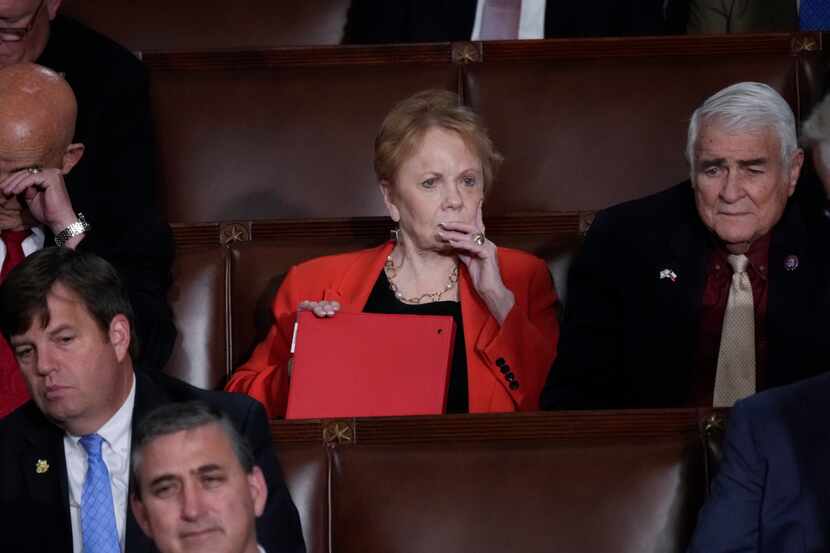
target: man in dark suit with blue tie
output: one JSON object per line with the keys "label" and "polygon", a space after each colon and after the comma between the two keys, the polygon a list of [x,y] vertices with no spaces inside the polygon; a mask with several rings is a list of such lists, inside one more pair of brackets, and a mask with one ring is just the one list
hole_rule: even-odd
{"label": "man in dark suit with blue tie", "polygon": [[794,553],[823,552],[830,551],[830,427],[830,375],[825,374],[796,384],[764,392],[735,404],[730,414],[724,447],[724,457],[711,489],[711,495],[701,511],[689,553],[757,552]]}
{"label": "man in dark suit with blue tie", "polygon": [[0,329],[11,345],[33,398],[0,422],[0,519],[4,523],[0,538],[0,551],[19,553],[121,553],[148,553],[156,551],[150,539],[144,535],[127,506],[130,487],[129,461],[132,433],[143,416],[160,405],[198,400],[224,412],[249,443],[268,486],[268,501],[257,525],[257,540],[271,553],[305,552],[298,514],[280,472],[263,407],[246,395],[200,390],[152,370],[146,372],[132,364],[137,355],[132,310],[119,274],[109,263],[96,255],[67,248],[46,248],[31,255],[11,272],[0,288]]}

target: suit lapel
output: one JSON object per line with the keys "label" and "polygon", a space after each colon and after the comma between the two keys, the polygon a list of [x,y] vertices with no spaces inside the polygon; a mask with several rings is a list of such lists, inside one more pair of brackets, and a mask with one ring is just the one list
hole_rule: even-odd
{"label": "suit lapel", "polygon": [[42,537],[46,542],[52,544],[50,551],[72,553],[72,543],[71,521],[69,511],[68,482],[63,440],[64,432],[44,417],[32,402],[26,406],[30,416],[25,419],[28,427],[23,430],[24,439],[21,460],[22,476],[32,505],[53,505],[57,502],[60,507],[49,512],[56,516],[60,516],[60,520],[54,522],[54,535]]}
{"label": "suit lapel", "polygon": [[[142,371],[136,369],[135,373],[136,381],[136,394],[131,423],[131,436],[135,436],[137,424],[145,414],[168,401],[167,393]],[[135,519],[128,503],[125,532],[125,553],[148,553],[157,551],[151,540],[145,535]],[[133,481],[130,477],[130,494],[132,491]],[[131,439],[131,451],[133,444]]]}
{"label": "suit lapel", "polygon": [[[810,316],[819,299],[813,294],[820,288],[818,280],[820,269],[816,264],[817,260],[812,258],[807,246],[809,237],[803,223],[798,205],[791,201],[778,224],[774,229],[770,245],[769,261],[768,306],[765,330],[769,347],[769,359],[766,381],[767,387],[789,383],[801,377],[792,371],[804,370],[809,372],[809,367],[800,367],[801,363],[788,363],[797,348],[795,344],[802,343],[806,352],[812,351],[813,327],[818,323]],[[805,372],[804,377],[811,373]]]}
{"label": "suit lapel", "polygon": [[461,307],[467,364],[468,391],[471,405],[491,406],[497,390],[498,381],[489,376],[488,371],[471,370],[472,366],[478,362],[478,351],[483,350],[486,343],[479,344],[479,340],[488,340],[499,331],[499,325],[480,296],[476,292],[472,280],[465,265],[459,261],[459,300]]}
{"label": "suit lapel", "polygon": [[323,299],[327,301],[335,300],[340,302],[342,312],[362,312],[387,258],[394,246],[394,242],[390,241],[378,247],[366,250],[343,272],[343,276],[334,287],[324,290]]}
{"label": "suit lapel", "polygon": [[[687,325],[697,328],[700,317],[701,300],[705,283],[705,268],[708,237],[706,229],[700,221],[694,206],[694,200],[690,198],[687,204],[691,207],[684,223],[675,225],[672,233],[665,239],[667,247],[657,257],[653,277],[656,281],[657,291],[656,295],[658,307],[664,317],[663,321]],[[672,272],[663,274],[664,269]],[[655,248],[659,253],[661,248]],[[654,230],[659,233],[659,229]]]}
{"label": "suit lapel", "polygon": [[[648,267],[650,274],[643,276],[654,289],[654,313],[651,320],[658,321],[657,325],[641,329],[652,333],[653,354],[666,362],[649,364],[653,371],[642,386],[665,390],[667,402],[679,404],[688,401],[693,377],[696,338],[699,334],[702,296],[705,284],[706,257],[710,238],[697,213],[691,187],[688,183],[688,192],[680,195],[681,213],[686,213],[681,221],[664,221],[665,228],[671,230],[666,235],[664,229],[653,229],[653,241],[648,247],[655,253],[648,256],[655,264]],[[678,210],[668,209],[668,213],[678,213]]]}

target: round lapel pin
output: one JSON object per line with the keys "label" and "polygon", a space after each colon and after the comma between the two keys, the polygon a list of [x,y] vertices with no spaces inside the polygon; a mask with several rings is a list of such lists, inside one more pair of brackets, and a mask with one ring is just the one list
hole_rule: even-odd
{"label": "round lapel pin", "polygon": [[787,271],[793,271],[798,268],[799,262],[798,257],[794,255],[788,255],[784,261],[784,266]]}

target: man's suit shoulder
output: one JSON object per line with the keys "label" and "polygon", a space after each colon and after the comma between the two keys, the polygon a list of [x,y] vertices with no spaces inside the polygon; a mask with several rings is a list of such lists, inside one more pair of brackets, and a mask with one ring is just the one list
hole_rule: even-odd
{"label": "man's suit shoulder", "polygon": [[635,251],[647,252],[661,250],[671,235],[681,227],[695,229],[700,222],[696,215],[693,192],[688,181],[660,192],[644,197],[615,205],[598,212],[590,226],[582,250],[597,253],[605,257],[626,256]]}
{"label": "man's suit shoulder", "polygon": [[789,420],[803,412],[811,413],[810,418],[823,418],[822,413],[827,414],[830,408],[830,371],[795,383],[764,391],[736,403],[733,414],[755,420],[765,420],[769,418]]}
{"label": "man's suit shoulder", "polygon": [[[69,50],[64,54],[78,59],[79,63],[89,63],[93,61],[105,61],[114,65],[107,66],[107,70],[127,68],[144,72],[144,66],[134,53],[106,36],[94,30],[71,18],[59,15],[52,23],[50,41],[54,41],[60,48]],[[98,67],[94,69],[100,72],[102,68]]]}
{"label": "man's suit shoulder", "polygon": [[[667,189],[641,198],[623,202],[600,211],[590,229],[612,227],[615,232],[624,229],[642,230],[653,228],[656,222],[664,221],[668,222],[676,218],[678,214],[689,211],[689,207],[693,205],[693,195],[690,182],[686,181]],[[599,222],[602,227],[596,227]]]}
{"label": "man's suit shoulder", "polygon": [[386,243],[376,247],[354,251],[318,257],[307,260],[295,265],[289,270],[293,284],[313,282],[315,286],[320,285],[331,287],[340,286],[350,270],[368,268],[377,260],[386,246]]}
{"label": "man's suit shoulder", "polygon": [[245,420],[251,412],[254,412],[261,408],[260,404],[252,398],[244,394],[230,392],[207,390],[196,387],[183,381],[164,374],[158,371],[137,371],[137,377],[140,385],[146,386],[150,382],[151,393],[161,394],[163,397],[154,398],[160,402],[174,402],[201,401],[220,408],[233,418]]}
{"label": "man's suit shoulder", "polygon": [[14,443],[31,436],[31,432],[36,429],[49,428],[53,428],[54,425],[46,419],[33,401],[29,400],[7,416],[0,420],[0,443]]}

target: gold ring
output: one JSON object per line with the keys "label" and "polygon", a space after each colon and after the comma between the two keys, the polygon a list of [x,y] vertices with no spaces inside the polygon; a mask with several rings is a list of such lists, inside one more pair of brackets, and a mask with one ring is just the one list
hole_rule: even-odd
{"label": "gold ring", "polygon": [[472,240],[476,245],[481,246],[485,243],[485,237],[484,233],[478,232],[480,233],[477,233],[472,236]]}

